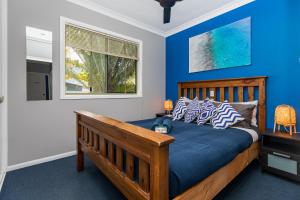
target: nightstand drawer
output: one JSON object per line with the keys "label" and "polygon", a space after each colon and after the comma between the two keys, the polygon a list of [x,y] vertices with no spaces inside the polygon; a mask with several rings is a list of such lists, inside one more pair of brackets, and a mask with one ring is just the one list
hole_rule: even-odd
{"label": "nightstand drawer", "polygon": [[[298,162],[294,160],[292,160],[288,158],[284,158],[285,155],[278,155],[268,154],[267,157],[267,163],[268,167],[271,167],[279,170],[284,171],[291,174],[298,175],[298,171],[297,166],[298,168]],[[274,154],[276,153],[275,151]],[[287,154],[286,156],[288,156]]]}

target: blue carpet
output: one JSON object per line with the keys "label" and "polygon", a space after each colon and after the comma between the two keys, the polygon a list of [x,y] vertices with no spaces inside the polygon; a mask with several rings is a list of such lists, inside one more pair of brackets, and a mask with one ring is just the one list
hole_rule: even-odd
{"label": "blue carpet", "polygon": [[[89,200],[97,199],[102,200],[121,200],[125,198],[109,181],[89,160],[86,160],[86,167],[83,172],[77,173],[75,166],[75,156],[71,157],[14,171],[7,174],[0,196],[0,200]],[[265,200],[270,199],[275,200],[279,199],[292,200],[300,200],[300,185],[294,182],[266,173],[261,172],[258,162],[253,162],[250,166],[216,197],[216,200]]]}

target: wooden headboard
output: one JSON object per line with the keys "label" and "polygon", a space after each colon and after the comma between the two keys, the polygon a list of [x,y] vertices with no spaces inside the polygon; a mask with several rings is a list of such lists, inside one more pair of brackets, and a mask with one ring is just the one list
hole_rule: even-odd
{"label": "wooden headboard", "polygon": [[[239,78],[230,79],[212,80],[195,81],[187,82],[178,82],[178,98],[183,97],[187,97],[191,99],[197,97],[202,100],[208,97],[215,99],[217,101],[222,101],[227,100],[230,102],[242,102],[249,101],[258,100],[258,124],[260,132],[264,132],[266,127],[266,91],[265,87],[266,81],[267,76],[259,76],[261,77]],[[215,93],[211,96],[211,92]]]}

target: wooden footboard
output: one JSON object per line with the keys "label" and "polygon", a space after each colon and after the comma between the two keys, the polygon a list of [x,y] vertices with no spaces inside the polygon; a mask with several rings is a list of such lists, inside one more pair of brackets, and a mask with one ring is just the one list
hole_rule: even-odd
{"label": "wooden footboard", "polygon": [[169,144],[173,142],[174,138],[170,136],[161,134],[139,127],[132,125],[113,119],[83,111],[78,111],[77,113],[77,170],[81,172],[84,168],[84,152],[88,155],[93,162],[128,199],[142,199],[165,200],[169,199]]}

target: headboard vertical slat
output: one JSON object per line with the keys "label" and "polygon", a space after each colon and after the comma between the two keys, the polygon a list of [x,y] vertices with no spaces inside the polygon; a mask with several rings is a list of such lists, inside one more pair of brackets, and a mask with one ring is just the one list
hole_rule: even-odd
{"label": "headboard vertical slat", "polygon": [[[210,97],[210,92],[213,91],[214,93],[213,99],[219,101],[224,101],[228,97],[229,102],[234,102],[236,96],[239,102],[258,100],[258,121],[259,129],[261,132],[265,131],[266,125],[266,97],[265,95],[266,91],[265,86],[267,77],[263,76],[261,77],[239,78],[232,79],[212,80],[201,81],[183,82],[178,83],[178,98],[183,96],[193,98],[196,96],[203,101],[206,97]],[[257,100],[255,93],[257,87],[259,94]],[[200,90],[202,90],[202,95],[200,94]],[[217,91],[219,91],[219,95],[217,95]],[[182,89],[184,94],[182,96]],[[244,99],[244,92],[246,97]],[[189,89],[189,94],[187,93]],[[194,89],[196,92],[195,94]],[[206,93],[209,92],[209,94]]]}
{"label": "headboard vertical slat", "polygon": [[184,96],[187,97],[188,92],[187,88],[184,88]]}
{"label": "headboard vertical slat", "polygon": [[244,96],[244,90],[243,92],[244,88],[241,86],[239,87],[238,88],[238,100],[239,102],[243,102]]}
{"label": "headboard vertical slat", "polygon": [[190,88],[190,99],[194,99],[194,88]]}
{"label": "headboard vertical slat", "polygon": [[207,98],[207,89],[206,88],[202,88],[202,92],[203,100]]}
{"label": "headboard vertical slat", "polygon": [[200,94],[200,88],[196,88],[196,96],[199,98],[197,99],[201,99]]}
{"label": "headboard vertical slat", "polygon": [[220,87],[220,100],[222,103],[225,99],[225,92],[224,89],[225,91],[224,87]]}
{"label": "headboard vertical slat", "polygon": [[254,87],[250,86],[249,88],[248,86],[248,101],[253,101],[254,99]]}

